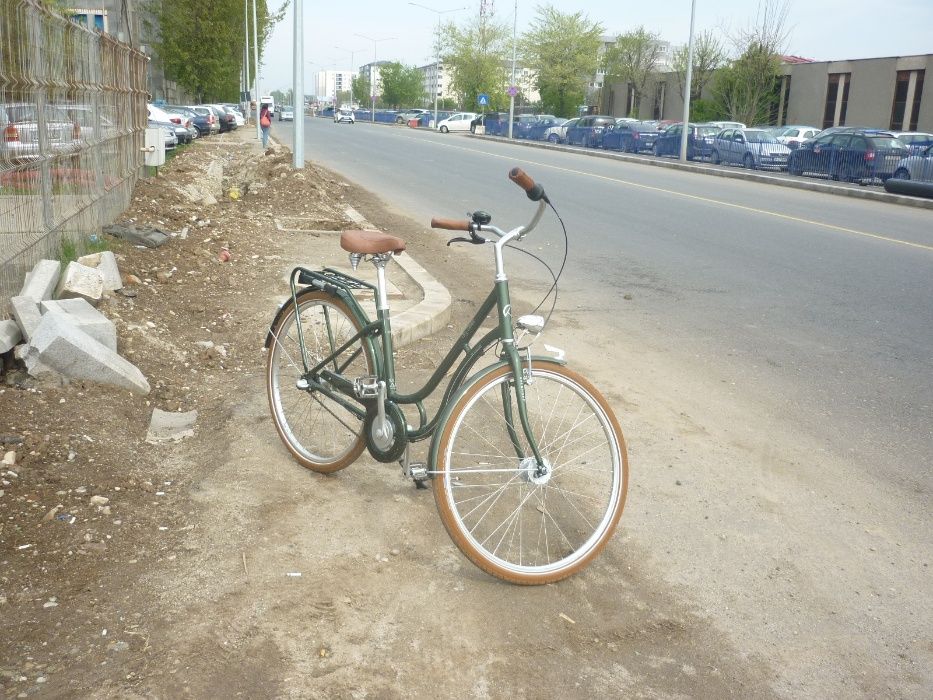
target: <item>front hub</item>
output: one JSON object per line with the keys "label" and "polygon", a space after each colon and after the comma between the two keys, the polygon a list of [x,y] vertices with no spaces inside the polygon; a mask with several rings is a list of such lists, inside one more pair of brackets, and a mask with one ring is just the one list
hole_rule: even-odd
{"label": "front hub", "polygon": [[548,460],[544,459],[544,464],[539,466],[536,461],[535,457],[532,455],[521,460],[519,466],[519,470],[525,480],[536,485],[543,485],[548,483],[552,474],[552,468]]}

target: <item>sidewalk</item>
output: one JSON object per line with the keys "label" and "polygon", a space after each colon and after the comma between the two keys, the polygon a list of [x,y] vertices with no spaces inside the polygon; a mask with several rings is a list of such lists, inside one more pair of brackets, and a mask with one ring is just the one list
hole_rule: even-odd
{"label": "sidewalk", "polygon": [[[435,279],[407,252],[393,258],[399,269],[392,266],[386,269],[389,282],[389,302],[393,310],[392,329],[394,344],[401,347],[429,335],[446,326],[450,317],[451,298],[447,289]],[[339,230],[311,230],[300,227],[300,219],[284,215],[275,220],[279,230],[314,234],[303,239],[302,260],[292,261],[293,265],[306,265],[308,259],[332,259],[334,250],[338,245]],[[254,127],[247,125],[227,135],[246,143],[260,158],[263,151]],[[364,261],[354,273],[347,262],[327,265],[375,284],[375,269]],[[351,205],[347,205],[342,213],[360,229],[376,229]],[[292,153],[275,139],[273,128],[267,153]],[[375,318],[375,306],[368,293],[358,299],[371,318]],[[401,271],[411,284],[393,283],[393,277]],[[417,295],[403,291],[413,286],[418,290]]]}

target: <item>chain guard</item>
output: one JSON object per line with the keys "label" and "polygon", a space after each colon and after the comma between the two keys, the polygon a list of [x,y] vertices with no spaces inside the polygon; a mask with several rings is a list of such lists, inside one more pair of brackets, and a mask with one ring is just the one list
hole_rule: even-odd
{"label": "chain guard", "polygon": [[364,433],[367,449],[374,459],[380,462],[388,463],[397,461],[402,455],[408,442],[406,430],[407,426],[405,416],[396,404],[386,401],[385,406],[386,417],[391,426],[393,433],[392,444],[387,448],[383,448],[378,445],[374,436],[375,421],[379,418],[375,400],[367,408],[367,412],[364,424]]}

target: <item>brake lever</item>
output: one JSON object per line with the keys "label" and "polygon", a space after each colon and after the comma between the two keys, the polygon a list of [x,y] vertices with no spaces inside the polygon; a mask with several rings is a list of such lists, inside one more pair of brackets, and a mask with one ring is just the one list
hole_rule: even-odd
{"label": "brake lever", "polygon": [[461,237],[457,237],[450,239],[447,243],[448,248],[452,243],[458,243],[460,242],[473,244],[478,245],[486,243],[487,239],[477,235],[476,233],[471,231],[471,238]]}

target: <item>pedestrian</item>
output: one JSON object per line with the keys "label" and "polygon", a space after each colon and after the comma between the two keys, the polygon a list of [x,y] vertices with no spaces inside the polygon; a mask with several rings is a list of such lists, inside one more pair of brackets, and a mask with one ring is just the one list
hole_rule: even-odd
{"label": "pedestrian", "polygon": [[272,122],[268,104],[261,105],[259,121],[261,129],[262,141],[262,145],[263,149],[266,149],[268,145],[269,134]]}

